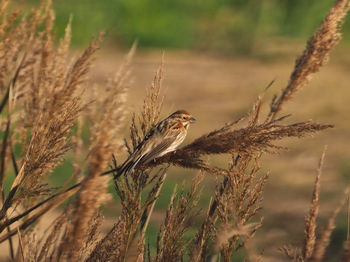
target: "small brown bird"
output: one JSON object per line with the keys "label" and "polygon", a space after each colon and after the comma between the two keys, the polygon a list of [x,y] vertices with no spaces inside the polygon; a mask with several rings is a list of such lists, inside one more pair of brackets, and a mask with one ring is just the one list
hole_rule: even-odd
{"label": "small brown bird", "polygon": [[146,164],[151,161],[166,154],[175,150],[184,140],[187,134],[187,131],[190,124],[195,122],[195,118],[192,117],[187,111],[183,110],[178,110],[160,122],[150,130],[141,143],[137,147],[133,154],[125,161],[119,169],[116,177],[120,176],[123,173],[128,173],[132,171],[137,165]]}

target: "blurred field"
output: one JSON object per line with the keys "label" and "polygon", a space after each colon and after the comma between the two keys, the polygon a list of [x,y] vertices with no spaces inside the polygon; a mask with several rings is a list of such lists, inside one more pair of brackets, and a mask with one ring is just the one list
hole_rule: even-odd
{"label": "blurred field", "polygon": [[[324,171],[321,181],[320,224],[324,225],[327,218],[340,197],[350,177],[350,156],[348,135],[350,126],[346,116],[350,113],[348,83],[349,77],[347,72],[350,56],[346,48],[342,47],[334,52],[330,62],[320,73],[316,75],[309,86],[299,93],[285,108],[285,113],[293,112],[291,120],[300,121],[312,119],[318,122],[335,124],[335,128],[317,134],[313,137],[305,138],[299,140],[291,139],[280,144],[289,148],[278,155],[267,155],[260,172],[270,172],[270,178],[264,193],[264,208],[262,213],[265,218],[263,226],[258,232],[254,242],[255,247],[264,254],[265,261],[280,261],[284,258],[277,249],[285,244],[298,244],[302,242],[304,217],[309,207],[316,168],[324,145],[328,145]],[[273,94],[277,93],[287,82],[290,72],[294,65],[294,58],[302,49],[302,45],[293,45],[288,48],[281,46],[272,52],[281,52],[285,48],[291,50],[281,55],[279,59],[247,58],[228,59],[187,51],[165,53],[165,78],[163,84],[166,96],[164,104],[163,116],[177,109],[185,109],[192,113],[198,120],[191,128],[185,143],[202,134],[218,127],[224,123],[243,117],[251,107],[257,96],[262,93],[266,85],[272,80],[276,80],[273,86],[265,93],[265,110]],[[161,60],[161,50],[147,52],[139,51],[134,59],[133,76],[128,103],[130,112],[137,112],[141,106],[146,87],[150,85],[153,75]],[[158,225],[164,215],[163,211],[166,207],[175,184],[190,180],[195,175],[192,171],[171,167],[170,172],[157,205],[157,212],[149,230]],[[94,71],[94,78],[99,82],[106,73],[115,71],[123,56],[118,52],[110,50],[101,53]],[[346,211],[338,219],[337,228],[333,235],[333,240],[327,261],[334,261],[342,248],[342,242],[346,237]],[[209,199],[207,192],[212,191],[215,179],[208,174],[204,184],[201,206],[206,210]],[[118,208],[113,202],[107,213],[111,221]],[[227,162],[222,157],[218,157],[215,164],[221,165]],[[157,239],[153,232],[149,232],[149,239]],[[266,57],[273,57],[273,53],[266,53]],[[195,220],[192,226],[196,226]]]}
{"label": "blurred field", "polygon": [[[72,29],[73,34],[72,41],[74,45],[81,46],[88,43],[91,35],[97,35],[102,29],[107,32],[108,40],[111,44],[126,47],[138,38],[140,48],[162,48],[208,50],[228,55],[237,54],[251,54],[261,45],[260,41],[268,38],[270,42],[272,37],[286,37],[304,39],[312,34],[332,5],[332,0],[307,1],[301,0],[224,0],[220,1],[212,0],[191,1],[181,0],[174,1],[170,0],[117,0],[79,0],[73,1],[65,0],[53,1],[56,17],[55,29],[61,37],[71,14],[73,18]],[[28,0],[26,5],[28,8],[40,2],[40,0]],[[346,23],[345,28],[350,29],[350,24]],[[348,42],[349,37],[345,34],[346,41]]]}

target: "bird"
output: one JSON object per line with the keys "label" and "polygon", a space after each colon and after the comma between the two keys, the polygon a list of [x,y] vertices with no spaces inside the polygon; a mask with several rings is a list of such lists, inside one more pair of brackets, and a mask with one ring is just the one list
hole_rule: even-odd
{"label": "bird", "polygon": [[175,151],[184,140],[187,134],[187,131],[191,123],[193,123],[197,120],[185,110],[178,110],[173,113],[163,120],[158,123],[148,132],[144,138],[138,145],[135,150],[119,168],[115,177],[119,177],[122,173],[128,174],[138,166],[145,164],[168,153]]}

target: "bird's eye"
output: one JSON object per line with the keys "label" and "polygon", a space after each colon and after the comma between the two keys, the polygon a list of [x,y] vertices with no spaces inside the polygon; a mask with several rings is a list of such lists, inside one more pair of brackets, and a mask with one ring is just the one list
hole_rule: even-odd
{"label": "bird's eye", "polygon": [[183,116],[182,119],[186,120],[188,118],[185,116]]}

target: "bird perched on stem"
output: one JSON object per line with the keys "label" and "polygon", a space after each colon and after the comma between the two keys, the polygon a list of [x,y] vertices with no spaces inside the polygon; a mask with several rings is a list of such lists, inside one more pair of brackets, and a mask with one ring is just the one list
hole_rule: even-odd
{"label": "bird perched on stem", "polygon": [[175,150],[185,139],[190,123],[195,123],[195,118],[190,115],[186,110],[178,110],[160,122],[150,130],[141,143],[137,146],[135,150],[121,166],[118,170],[115,178],[120,176],[122,174],[131,172],[136,166],[146,164],[155,159]]}

